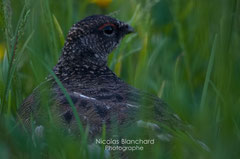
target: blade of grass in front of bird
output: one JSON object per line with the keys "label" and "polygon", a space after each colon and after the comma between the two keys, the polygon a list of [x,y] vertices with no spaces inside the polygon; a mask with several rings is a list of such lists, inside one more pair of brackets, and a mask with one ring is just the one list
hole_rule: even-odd
{"label": "blade of grass in front of bird", "polygon": [[56,82],[65,96],[71,107],[75,118],[76,118],[77,124],[78,124],[81,135],[85,134],[84,133],[84,130],[81,123],[79,116],[78,116],[76,108],[72,100],[64,86],[63,86],[61,82],[51,69],[49,69],[49,67],[45,64],[43,64],[48,71],[53,77]]}
{"label": "blade of grass in front of bird", "polygon": [[46,67],[48,66],[44,64],[45,67],[54,78],[60,88],[65,96],[69,104],[70,105],[73,112],[73,114],[77,122],[79,130],[80,130],[81,140],[82,138],[81,144],[81,154],[85,154],[82,152],[84,149],[87,153],[88,150],[86,145],[87,143],[87,139],[88,131],[87,133],[88,128],[84,133],[84,130],[81,122],[77,112],[76,107],[73,102],[67,91],[64,87],[61,82],[51,69],[48,68],[50,67]]}
{"label": "blade of grass in front of bird", "polygon": [[[73,112],[73,114],[77,122],[79,130],[80,130],[80,133],[82,141],[81,144],[82,144],[82,148],[84,148],[84,150],[88,151],[87,148],[86,144],[87,142],[87,138],[88,132],[84,132],[84,130],[80,119],[78,115],[76,107],[73,102],[67,91],[61,82],[55,74],[47,65],[43,63],[43,64],[48,71],[52,76],[60,88],[67,100],[69,104],[70,105]],[[87,128],[86,130],[88,130]],[[83,152],[82,154],[84,154]]]}
{"label": "blade of grass in front of bird", "polygon": [[218,37],[217,33],[214,38],[213,44],[211,52],[209,61],[206,75],[203,89],[202,94],[200,105],[200,109],[203,110],[204,108],[204,106],[206,102],[207,93],[208,89],[208,84],[209,86],[211,74],[214,62],[215,52],[216,52],[216,48]]}

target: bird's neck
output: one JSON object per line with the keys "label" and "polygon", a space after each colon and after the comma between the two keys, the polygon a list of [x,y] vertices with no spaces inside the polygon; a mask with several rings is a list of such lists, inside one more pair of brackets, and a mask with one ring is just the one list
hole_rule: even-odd
{"label": "bird's neck", "polygon": [[102,64],[92,62],[91,60],[87,60],[75,57],[67,56],[61,56],[57,64],[53,69],[56,74],[65,74],[69,76],[71,74],[90,74],[95,70],[104,69],[107,67],[106,63],[100,63]]}
{"label": "bird's neck", "polygon": [[76,64],[65,61],[60,59],[57,65],[55,66],[53,70],[56,75],[63,84],[77,85],[76,88],[79,88],[79,84],[90,87],[95,86],[96,84],[100,85],[104,84],[109,85],[116,84],[120,82],[121,84],[121,81],[115,74],[111,69],[109,69],[107,65],[106,65],[99,67],[98,65],[94,65],[89,63],[80,63]]}
{"label": "bird's neck", "polygon": [[81,77],[91,75],[98,75],[100,74],[104,76],[104,75],[108,75],[108,76],[112,74],[114,76],[115,74],[108,68],[107,64],[108,63],[104,61],[100,62],[95,62],[94,63],[93,58],[88,59],[83,56],[72,56],[67,54],[66,55],[64,51],[57,64],[53,69],[54,73],[61,79],[67,77],[71,77],[73,76],[78,78]]}
{"label": "bird's neck", "polygon": [[64,58],[65,61],[70,62],[76,64],[85,64],[92,65],[103,66],[107,64],[107,57],[108,55],[104,49],[99,49],[99,47],[95,46],[90,46],[85,42],[81,42],[85,40],[80,40],[68,39],[64,45],[64,47],[62,51],[62,55],[61,58]]}
{"label": "bird's neck", "polygon": [[54,68],[53,70],[56,75],[61,79],[73,78],[77,78],[94,77],[90,79],[92,79],[98,76],[105,77],[103,76],[109,77],[113,77],[114,79],[116,75],[107,67],[107,58],[102,56],[101,53],[97,53],[90,50],[93,50],[82,46],[78,44],[78,45],[71,44],[70,42],[66,42],[62,52],[62,54],[57,64]]}

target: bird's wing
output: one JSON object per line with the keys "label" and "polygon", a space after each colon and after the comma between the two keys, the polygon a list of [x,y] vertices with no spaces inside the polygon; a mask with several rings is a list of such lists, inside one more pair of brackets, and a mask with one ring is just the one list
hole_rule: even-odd
{"label": "bird's wing", "polygon": [[130,86],[129,85],[131,91],[129,91],[128,99],[128,103],[134,105],[140,105],[138,106],[142,107],[142,111],[144,111],[143,116],[145,116],[146,114],[146,118],[149,120],[154,120],[159,122],[159,123],[167,125],[172,128],[179,128],[182,122],[180,118],[175,114],[165,102],[156,96],[150,94],[139,90]]}
{"label": "bird's wing", "polygon": [[[120,125],[129,124],[135,124],[138,122],[155,122],[173,127],[179,124],[180,122],[173,113],[171,113],[165,103],[157,97],[141,91],[125,84],[115,85],[113,86],[97,87],[85,86],[85,88],[77,89],[70,89],[66,88],[71,99],[76,109],[78,115],[81,121],[84,126],[89,125],[89,130],[90,134],[96,134],[101,133],[102,125],[105,123],[107,127],[111,127],[112,123],[116,122]],[[76,132],[78,131],[78,127],[73,110],[64,94],[57,85],[49,85],[52,81],[43,83],[33,91],[33,92],[23,103],[18,112],[19,115],[26,127],[31,127],[31,121],[35,121],[37,125],[42,124],[45,122],[49,122],[49,111],[53,117],[52,117],[59,125],[62,129],[69,130]]]}

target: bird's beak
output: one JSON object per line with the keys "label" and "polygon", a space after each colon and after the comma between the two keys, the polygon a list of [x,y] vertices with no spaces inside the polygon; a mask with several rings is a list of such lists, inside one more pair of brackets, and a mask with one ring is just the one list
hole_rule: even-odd
{"label": "bird's beak", "polygon": [[134,33],[135,32],[133,28],[128,24],[124,24],[122,27],[122,29],[125,35],[127,34]]}
{"label": "bird's beak", "polygon": [[127,25],[126,30],[126,34],[134,33],[136,31],[132,28],[134,27],[131,27],[131,26],[127,24],[126,27]]}

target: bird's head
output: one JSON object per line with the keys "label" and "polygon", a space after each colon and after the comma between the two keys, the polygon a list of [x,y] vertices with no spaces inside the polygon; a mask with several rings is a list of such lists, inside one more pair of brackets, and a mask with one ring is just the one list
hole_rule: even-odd
{"label": "bird's head", "polygon": [[64,54],[73,58],[92,63],[102,65],[106,64],[108,55],[110,53],[116,48],[123,37],[127,34],[134,32],[133,28],[129,25],[114,18],[108,16],[100,15],[93,15],[95,16],[90,16],[73,25],[73,26],[69,32],[64,48],[63,54]]}

